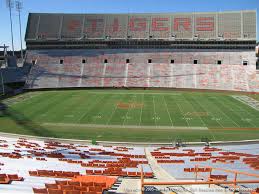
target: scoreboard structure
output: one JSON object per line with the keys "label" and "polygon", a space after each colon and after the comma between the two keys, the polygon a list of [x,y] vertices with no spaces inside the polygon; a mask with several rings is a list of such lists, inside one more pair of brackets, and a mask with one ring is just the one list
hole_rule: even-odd
{"label": "scoreboard structure", "polygon": [[61,14],[39,13],[30,13],[29,16],[25,40],[58,40],[79,39],[83,40],[92,39],[143,39],[186,40],[256,40],[256,11],[250,11],[216,12],[196,13],[183,13],[161,14]]}

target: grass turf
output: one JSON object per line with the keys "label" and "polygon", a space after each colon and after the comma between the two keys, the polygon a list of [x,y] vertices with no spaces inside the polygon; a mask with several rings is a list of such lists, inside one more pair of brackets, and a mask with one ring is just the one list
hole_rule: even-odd
{"label": "grass turf", "polygon": [[[124,141],[165,142],[169,142],[179,138],[185,141],[198,141],[202,138],[208,138],[211,140],[233,140],[252,139],[259,138],[259,121],[259,112],[245,104],[236,100],[229,94],[222,93],[170,91],[118,90],[67,90],[65,91],[55,91],[33,92],[23,94],[3,101],[8,107],[0,117],[0,131],[5,132],[24,134],[42,136],[46,136],[67,138]],[[209,130],[191,129],[191,127],[206,127]],[[85,124],[100,125],[107,125],[104,127],[83,125]],[[190,127],[186,129],[182,129],[179,127]],[[258,95],[253,97],[258,100]],[[140,126],[139,128],[131,127],[132,126]],[[120,126],[120,129],[113,126]]]}

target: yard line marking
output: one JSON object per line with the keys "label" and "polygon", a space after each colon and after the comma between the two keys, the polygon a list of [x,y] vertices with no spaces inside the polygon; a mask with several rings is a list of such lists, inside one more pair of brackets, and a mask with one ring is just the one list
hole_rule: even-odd
{"label": "yard line marking", "polygon": [[[259,111],[259,102],[256,100],[250,97],[246,96],[231,96],[235,99],[243,103],[256,110]],[[238,109],[243,111],[245,109],[240,108],[238,105],[234,104],[234,107],[235,105]],[[248,111],[244,111],[248,114],[253,117],[254,117],[254,115]]]}
{"label": "yard line marking", "polygon": [[[195,101],[201,106],[204,111],[206,111],[206,108],[202,105],[204,104],[202,104],[197,100],[194,99],[194,101]],[[217,118],[215,121],[223,128],[225,127],[219,122],[218,122]],[[216,106],[214,107],[219,110],[221,113],[222,111],[224,115],[225,114],[226,117],[226,114],[220,109]],[[212,119],[216,117],[214,115],[213,113],[213,118]],[[208,103],[207,102],[203,102],[206,103],[208,106]],[[217,99],[217,97],[214,98]]]}
{"label": "yard line marking", "polygon": [[[142,106],[141,107],[141,111],[139,123],[138,125],[141,125],[142,119],[142,113],[144,105]],[[141,103],[144,104],[143,102],[144,96],[144,94],[142,94],[142,99]]]}
{"label": "yard line marking", "polygon": [[[249,106],[250,107],[256,109],[254,110],[258,110],[256,108],[251,106],[251,105],[245,103],[247,102],[242,101],[242,99],[237,98],[239,97],[236,98],[232,96],[230,97],[232,97],[238,101],[243,103]],[[232,102],[233,106],[238,107],[236,108],[242,111],[244,110],[237,105],[238,104],[233,103]],[[246,114],[248,114],[253,117],[255,115],[253,115],[247,111],[245,109]],[[251,124],[255,127],[257,127],[257,126],[250,122],[249,123]],[[235,111],[231,108],[231,107],[230,105],[230,109],[234,112],[237,112]],[[241,118],[238,114],[238,118],[239,116],[242,120],[242,116]],[[257,100],[258,104],[259,106],[259,103]]]}
{"label": "yard line marking", "polygon": [[216,139],[213,132],[210,130],[209,131],[209,132],[212,136],[215,141]]}
{"label": "yard line marking", "polygon": [[[54,104],[56,105],[55,106],[61,106],[59,105],[63,103],[67,100],[70,100],[67,98],[71,97],[72,93],[69,94],[68,92],[66,95],[62,95],[62,93],[58,93],[58,94],[53,95],[53,97],[61,96],[62,98],[62,100],[60,100],[57,98],[52,98],[54,99],[50,98],[47,100],[50,102],[47,105],[49,106],[51,103],[51,105],[53,104],[54,105],[53,101],[54,102],[58,102]],[[52,108],[50,108],[46,111],[43,113],[51,115],[51,113],[56,113],[56,109],[53,109],[54,106],[50,106]],[[56,114],[55,116],[50,118],[52,120],[54,118],[56,119],[57,116],[60,116]],[[32,118],[36,115],[36,118],[38,114],[36,114],[34,115],[32,115],[31,118]],[[52,99],[52,100],[48,100],[50,99]],[[58,100],[59,102],[56,101]]]}
{"label": "yard line marking", "polygon": [[170,115],[166,101],[164,96],[163,94],[164,103],[166,107],[167,112],[169,116],[171,123],[172,127],[173,125],[174,127],[173,122]]}
{"label": "yard line marking", "polygon": [[[109,103],[112,98],[114,98],[114,97],[112,94],[111,96],[109,95],[106,100],[108,101],[103,102],[103,104],[101,105],[103,105],[101,110],[98,110],[96,113],[96,115],[100,115],[102,117],[98,119],[100,119],[106,116],[105,115],[104,113],[108,114],[105,112],[103,111],[105,111],[107,107],[106,107]],[[95,123],[97,119],[95,117],[90,123],[89,121],[89,125],[91,123],[95,124]]]}
{"label": "yard line marking", "polygon": [[[180,107],[181,106],[177,106],[179,105],[175,102],[175,103],[180,111],[181,113],[184,117],[185,119],[185,115]],[[190,125],[188,121],[189,120],[184,119],[189,127],[190,127]]]}
{"label": "yard line marking", "polygon": [[157,114],[155,109],[154,96],[152,94],[153,103],[154,115],[155,113],[154,117],[155,123],[157,127],[157,121],[156,120]]}
{"label": "yard line marking", "polygon": [[[203,107],[203,104],[202,104],[197,100],[192,97],[191,97],[194,101],[198,103],[204,112],[207,112],[206,108]],[[217,121],[219,120],[215,120],[219,125],[223,128],[222,124],[219,122]],[[204,122],[203,120],[202,120],[205,126],[207,126]],[[206,104],[207,104],[207,103],[206,102]]]}
{"label": "yard line marking", "polygon": [[[184,99],[186,99],[187,103],[191,105],[192,106],[190,106],[193,111],[195,111],[195,109],[190,101],[184,96]],[[202,120],[200,116],[198,116],[200,120],[203,124],[203,126],[207,126],[206,125],[203,120]],[[192,97],[191,96],[191,98],[192,98]]]}
{"label": "yard line marking", "polygon": [[126,119],[127,121],[127,116],[129,112],[130,109],[131,111],[132,107],[130,105],[129,108],[128,107],[127,112],[123,121],[123,127],[125,124]]}
{"label": "yard line marking", "polygon": [[[107,120],[106,125],[108,125],[112,118],[114,114],[117,110],[117,105],[115,105],[115,108],[114,108],[112,113],[109,119]],[[120,96],[119,100],[120,102],[122,98],[122,94],[121,97]]]}
{"label": "yard line marking", "polygon": [[[232,105],[233,103],[233,106],[236,106],[238,110],[243,110],[238,107],[240,106],[238,106],[234,103],[230,102]],[[230,106],[228,106],[231,111],[235,113],[236,112],[232,107],[232,106],[228,105]],[[238,118],[239,116],[241,120],[243,118],[238,115],[240,114],[237,114]],[[254,124],[249,122],[251,124],[255,127],[256,127]],[[251,115],[251,114],[246,111],[246,113]],[[227,100],[226,98],[225,101]],[[231,120],[233,121],[232,118]],[[238,126],[240,127],[239,124]]]}
{"label": "yard line marking", "polygon": [[[91,103],[91,104],[88,108],[88,109],[85,113],[80,116],[76,122],[80,122],[82,118],[86,116],[94,105],[98,104],[96,103],[98,102],[106,96],[99,96],[98,98],[98,95],[93,103]],[[90,100],[88,104],[87,102],[87,105],[90,104]]]}
{"label": "yard line marking", "polygon": [[[238,127],[240,127],[234,120],[229,117],[226,113],[216,106],[215,106],[219,111],[220,109],[220,113],[221,112],[230,120]],[[215,98],[215,99],[218,103],[222,104],[220,100],[217,99],[219,98]]]}

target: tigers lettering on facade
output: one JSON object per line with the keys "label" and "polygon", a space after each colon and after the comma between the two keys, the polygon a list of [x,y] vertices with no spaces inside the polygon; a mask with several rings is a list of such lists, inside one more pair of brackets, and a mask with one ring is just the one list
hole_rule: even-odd
{"label": "tigers lettering on facade", "polygon": [[107,38],[116,39],[134,38],[139,39],[145,39],[149,38],[160,39],[178,38],[183,39],[190,39],[195,37],[207,39],[215,39],[219,38],[232,39],[256,39],[256,11],[237,11],[233,12],[190,13],[158,14],[75,14],[41,14],[34,13],[30,14],[27,27],[26,39],[45,38],[45,39],[52,38],[64,39],[69,38],[71,39],[76,38],[103,39]]}

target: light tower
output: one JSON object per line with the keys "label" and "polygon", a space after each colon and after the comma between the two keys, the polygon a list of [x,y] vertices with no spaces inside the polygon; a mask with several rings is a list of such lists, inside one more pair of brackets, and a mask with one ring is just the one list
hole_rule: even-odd
{"label": "light tower", "polygon": [[23,50],[22,39],[21,24],[21,20],[20,15],[22,8],[22,2],[18,0],[15,1],[16,5],[16,9],[18,13],[19,19],[19,24],[20,38],[21,53],[21,57],[23,60]]}
{"label": "light tower", "polygon": [[12,16],[12,12],[13,4],[13,0],[6,0],[6,4],[8,9],[9,9],[10,23],[11,36],[12,44],[12,53],[14,57],[14,48],[13,35],[13,31]]}

